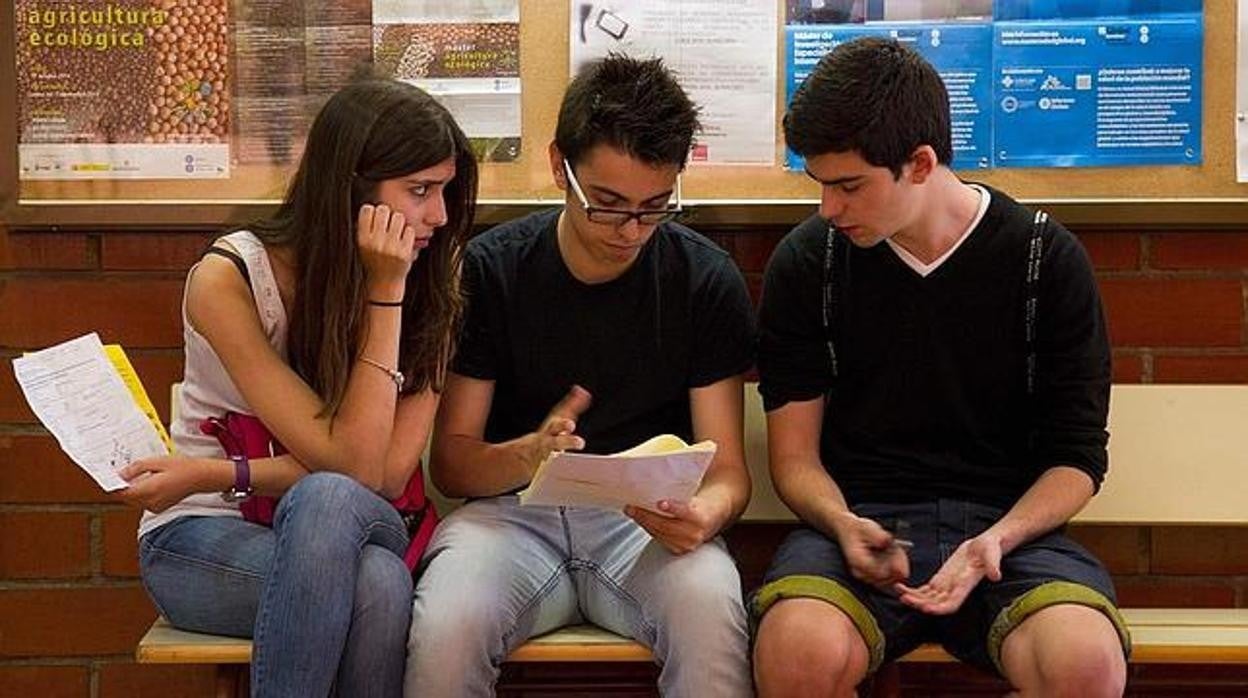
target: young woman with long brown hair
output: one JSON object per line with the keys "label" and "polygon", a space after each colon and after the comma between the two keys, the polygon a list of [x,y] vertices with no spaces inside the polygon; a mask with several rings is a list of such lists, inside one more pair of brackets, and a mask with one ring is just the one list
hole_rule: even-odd
{"label": "young woman with long brown hair", "polygon": [[[457,280],[461,254],[473,220],[477,166],[464,135],[446,110],[414,86],[370,79],[347,86],[328,101],[311,128],[303,158],[284,202],[272,218],[220,238],[188,275],[184,300],[185,375],[171,432],[177,455],[137,462],[122,473],[132,483],[122,498],[146,510],[139,529],[142,579],[160,611],[178,628],[254,638],[251,690],[254,696],[399,695],[413,584],[402,557],[408,542],[404,524],[387,499],[399,495],[416,469],[427,439],[462,306]],[[230,412],[254,415],[290,453],[276,457],[227,459],[217,439],[199,431],[202,420]],[[238,503],[252,493],[281,496],[271,528],[244,520]]]}

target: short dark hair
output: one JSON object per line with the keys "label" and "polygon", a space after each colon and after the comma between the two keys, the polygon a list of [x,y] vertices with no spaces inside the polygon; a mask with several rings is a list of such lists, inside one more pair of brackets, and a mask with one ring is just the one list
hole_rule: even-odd
{"label": "short dark hair", "polygon": [[943,81],[933,67],[915,51],[894,40],[875,37],[865,37],[840,45],[823,57],[795,93],[783,121],[787,145],[801,156],[816,156],[828,153],[858,152],[867,163],[879,167],[888,167],[896,177],[916,149],[924,144],[932,147],[940,163],[948,166],[952,160],[951,128],[948,97]]}
{"label": "short dark hair", "polygon": [[674,76],[659,58],[637,59],[611,52],[606,58],[589,63],[581,69],[566,90],[559,113],[555,136],[556,145],[567,160],[574,165],[593,147],[604,143],[649,164],[675,164],[683,169],[688,157],[694,134],[699,129],[698,108],[689,98]]}

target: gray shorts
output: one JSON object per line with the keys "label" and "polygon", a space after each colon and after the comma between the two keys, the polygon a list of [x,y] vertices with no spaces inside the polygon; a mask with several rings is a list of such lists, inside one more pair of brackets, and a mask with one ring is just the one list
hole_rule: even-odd
{"label": "gray shorts", "polygon": [[[959,659],[1000,675],[1000,650],[1005,637],[1029,615],[1048,606],[1071,603],[1091,607],[1104,613],[1116,627],[1126,654],[1131,643],[1126,626],[1115,605],[1114,589],[1108,573],[1088,551],[1060,531],[1048,533],[1012,551],[1002,562],[1002,578],[999,582],[981,581],[956,613],[946,616],[928,616],[904,604],[890,594],[854,579],[836,541],[808,527],[790,534],[778,550],[760,588],[748,603],[753,627],[777,600],[800,597],[824,599],[846,613],[862,635],[870,654],[870,670],[906,654],[924,642],[937,642]],[[1002,509],[968,502],[943,500],[913,504],[860,504],[851,508],[857,515],[872,519],[891,531],[904,527],[915,546],[908,552],[911,572],[907,585],[917,586],[927,581],[964,541],[981,533],[1005,515]]]}

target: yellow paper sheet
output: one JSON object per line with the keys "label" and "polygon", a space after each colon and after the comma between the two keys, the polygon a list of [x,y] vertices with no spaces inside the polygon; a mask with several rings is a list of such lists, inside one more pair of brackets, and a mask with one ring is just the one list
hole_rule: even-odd
{"label": "yellow paper sheet", "polygon": [[145,389],[138,375],[121,346],[114,344],[104,345],[105,354],[122,379],[138,407],[153,425],[169,453],[174,453],[172,441]]}

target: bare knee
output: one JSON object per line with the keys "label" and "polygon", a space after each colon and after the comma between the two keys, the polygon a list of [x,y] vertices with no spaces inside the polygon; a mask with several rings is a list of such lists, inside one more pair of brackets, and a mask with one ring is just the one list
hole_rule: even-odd
{"label": "bare knee", "polygon": [[754,673],[760,696],[852,696],[857,685],[865,677],[869,662],[869,654],[864,641],[849,617],[833,605],[821,600],[798,598],[781,600],[768,609],[760,624],[754,650]]}
{"label": "bare knee", "polygon": [[1007,637],[1002,656],[1008,676],[1024,695],[1067,697],[1116,698],[1124,694],[1126,679],[1126,663],[1119,637],[1111,622],[1098,611],[1085,607],[1066,605],[1047,608],[1032,616]]}
{"label": "bare knee", "polygon": [[1125,689],[1125,662],[1119,649],[1112,648],[1088,648],[1079,654],[1071,654],[1047,663],[1040,670],[1036,695],[1061,697],[1116,698],[1122,696]]}

